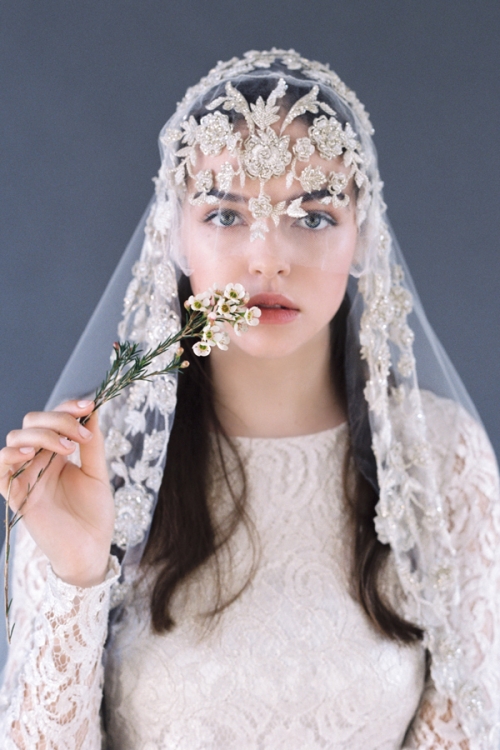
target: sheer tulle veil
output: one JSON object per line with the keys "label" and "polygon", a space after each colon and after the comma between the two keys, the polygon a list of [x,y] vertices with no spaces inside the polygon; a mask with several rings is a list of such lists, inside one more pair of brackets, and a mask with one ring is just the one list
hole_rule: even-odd
{"label": "sheer tulle veil", "polygon": [[[461,630],[453,615],[461,595],[453,563],[454,553],[444,520],[439,488],[429,459],[423,390],[453,402],[457,421],[464,413],[479,423],[479,418],[458,376],[428,322],[386,214],[369,117],[356,97],[329,67],[307,60],[292,50],[253,52],[218,65],[187,94],[160,134],[161,166],[155,182],[157,188],[102,298],[49,399],[48,409],[67,398],[91,394],[102,379],[115,338],[134,340],[145,348],[153,346],[180,326],[176,284],[180,273],[190,273],[180,239],[181,209],[189,179],[197,186],[192,201],[214,203],[240,179],[260,179],[261,191],[252,209],[256,241],[262,241],[285,216],[300,216],[301,204],[274,206],[266,199],[265,184],[275,174],[291,174],[307,193],[322,188],[326,202],[343,202],[342,180],[337,173],[320,174],[308,156],[342,157],[346,172],[356,183],[359,239],[348,288],[351,303],[347,331],[347,362],[358,363],[347,371],[348,391],[351,395],[351,432],[370,428],[375,470],[371,477],[380,491],[375,524],[380,541],[390,543],[408,603],[406,616],[425,630],[425,645],[432,653],[432,673],[437,689],[456,702],[461,722],[473,733],[488,733],[497,720],[493,712],[480,711],[482,686],[476,681],[467,633]],[[105,433],[111,483],[115,489],[117,516],[114,543],[123,551],[122,578],[113,595],[115,608],[122,606],[144,550],[165,462],[176,397],[176,378],[168,375],[137,385],[102,408],[101,421]],[[308,136],[291,146],[284,131],[273,130],[273,114],[281,104],[298,118],[308,117]],[[216,174],[196,170],[196,154],[200,152],[211,155],[230,154]],[[259,159],[265,145],[267,165],[274,165],[269,174]],[[288,97],[292,90],[299,92],[290,105]],[[319,262],[328,263],[327,247]],[[248,91],[257,92],[250,104]]]}

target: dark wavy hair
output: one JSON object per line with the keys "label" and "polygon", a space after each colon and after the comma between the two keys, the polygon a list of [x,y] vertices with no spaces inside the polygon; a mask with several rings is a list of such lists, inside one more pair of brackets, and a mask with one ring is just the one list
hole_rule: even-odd
{"label": "dark wavy hair", "polygon": [[[178,586],[194,572],[210,560],[214,565],[215,598],[209,615],[219,614],[236,599],[251,581],[252,571],[242,587],[235,591],[226,590],[223,584],[222,554],[237,527],[245,523],[251,536],[253,532],[246,510],[247,498],[245,468],[236,448],[218,420],[214,405],[214,393],[209,358],[198,358],[192,354],[190,344],[186,341],[185,349],[190,365],[179,378],[178,399],[163,479],[143,562],[144,567],[154,566],[155,577],[151,598],[152,627],[156,633],[166,632],[175,625],[170,612],[172,597]],[[406,644],[422,639],[423,631],[397,613],[382,592],[382,580],[390,548],[378,540],[374,524],[375,508],[379,494],[375,459],[372,449],[367,404],[363,394],[366,378],[359,350],[346,348],[350,303],[348,293],[330,324],[330,369],[333,387],[348,416],[349,440],[344,463],[343,481],[346,509],[350,517],[352,534],[351,579],[352,594],[359,602],[376,629],[389,638]],[[211,469],[215,459],[233,505],[223,526],[216,526],[210,510]],[[266,97],[275,86],[277,80],[261,75],[238,83],[237,87],[249,102],[254,102],[260,96]],[[221,92],[214,88],[200,101],[197,110],[191,113],[198,121],[207,112],[206,105]],[[304,83],[288,85],[286,107],[304,94]],[[180,308],[191,293],[189,278],[181,276],[179,287]],[[353,123],[347,108],[341,108],[339,119]],[[222,447],[227,447],[237,468],[229,470],[226,451]],[[339,111],[339,101],[331,99],[327,103]],[[313,117],[307,112],[302,118],[311,123]]]}

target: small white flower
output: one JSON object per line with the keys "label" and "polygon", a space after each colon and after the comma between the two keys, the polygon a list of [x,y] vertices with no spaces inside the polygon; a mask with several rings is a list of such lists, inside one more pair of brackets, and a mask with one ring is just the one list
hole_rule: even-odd
{"label": "small white flower", "polygon": [[259,319],[261,315],[261,309],[255,306],[247,309],[244,315],[245,322],[250,326],[257,326],[259,323]]}
{"label": "small white flower", "polygon": [[224,331],[221,331],[217,336],[216,341],[217,347],[223,350],[227,350],[230,342],[230,339],[228,333]]}
{"label": "small white flower", "polygon": [[211,348],[209,344],[202,341],[196,342],[193,346],[193,353],[197,356],[207,356],[210,354]]}
{"label": "small white flower", "polygon": [[248,330],[248,326],[244,320],[236,320],[232,325],[235,332],[238,336],[244,333]]}
{"label": "small white flower", "polygon": [[195,296],[191,295],[188,299],[186,305],[195,311],[200,312],[207,312],[211,305],[211,299],[208,291],[199,294]]}
{"label": "small white flower", "polygon": [[238,301],[242,300],[245,296],[245,290],[243,286],[239,283],[235,284],[230,283],[225,286],[224,292],[224,296],[228,299]]}
{"label": "small white flower", "polygon": [[230,300],[223,298],[218,301],[217,306],[217,314],[222,317],[226,319],[231,319],[236,311],[237,305]]}

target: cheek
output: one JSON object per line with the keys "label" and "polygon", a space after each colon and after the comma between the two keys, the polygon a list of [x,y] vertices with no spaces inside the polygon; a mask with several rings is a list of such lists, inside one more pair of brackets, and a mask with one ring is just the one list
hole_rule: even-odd
{"label": "cheek", "polygon": [[328,322],[335,316],[345,295],[349,274],[347,271],[328,271],[316,269],[308,274],[307,284],[308,294],[308,309],[312,312],[317,323],[321,325]]}
{"label": "cheek", "polygon": [[204,253],[197,252],[191,255],[189,262],[191,272],[190,277],[191,286],[194,294],[198,294],[215,285],[225,286],[228,283],[242,282],[241,264],[236,256],[226,259],[219,258],[215,259]]}

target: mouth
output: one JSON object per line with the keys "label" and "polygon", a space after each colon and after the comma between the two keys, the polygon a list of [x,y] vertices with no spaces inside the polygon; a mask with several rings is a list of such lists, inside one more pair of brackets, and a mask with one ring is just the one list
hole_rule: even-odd
{"label": "mouth", "polygon": [[258,321],[260,325],[272,324],[277,325],[287,324],[292,322],[299,316],[300,310],[293,301],[283,295],[272,293],[261,293],[251,297],[248,303],[248,307],[257,306],[261,311],[261,316]]}
{"label": "mouth", "polygon": [[248,303],[248,307],[256,306],[262,310],[271,309],[269,310],[278,309],[289,310],[299,312],[299,308],[288,298],[283,295],[272,293],[261,293],[251,297]]}

